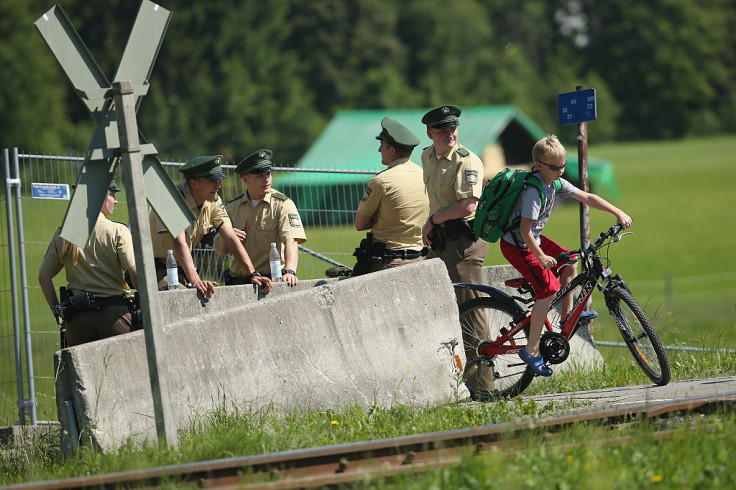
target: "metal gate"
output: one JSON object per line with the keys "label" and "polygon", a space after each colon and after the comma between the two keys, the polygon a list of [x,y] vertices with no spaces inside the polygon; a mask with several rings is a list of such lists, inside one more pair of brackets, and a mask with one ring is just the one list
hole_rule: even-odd
{"label": "metal gate", "polygon": [[[53,355],[59,348],[59,330],[38,286],[37,271],[50,239],[63,220],[72,186],[76,181],[84,159],[77,156],[58,156],[21,153],[15,148],[3,150],[3,192],[0,196],[0,207],[4,208],[0,222],[0,425],[34,424],[56,419]],[[295,201],[305,223],[308,241],[301,249],[298,272],[301,279],[324,277],[324,270],[332,264],[353,264],[352,252],[363,236],[351,226],[364,184],[377,170],[342,171],[278,167],[274,171],[274,187],[289,196]],[[229,265],[230,258],[217,258],[211,247],[194,249],[193,256],[202,275],[221,284],[222,273]],[[235,165],[224,165],[231,175],[223,181],[221,197],[225,203],[244,191],[242,181],[233,176]],[[350,184],[314,185],[319,176],[327,174],[352,174]],[[129,222],[124,191],[111,219],[125,223]],[[178,168],[183,162],[162,162],[175,183],[181,180]],[[67,284],[64,270],[55,279],[56,287]],[[283,187],[279,186],[280,177],[287,174],[286,183]],[[122,178],[117,178],[118,185],[122,185]]]}

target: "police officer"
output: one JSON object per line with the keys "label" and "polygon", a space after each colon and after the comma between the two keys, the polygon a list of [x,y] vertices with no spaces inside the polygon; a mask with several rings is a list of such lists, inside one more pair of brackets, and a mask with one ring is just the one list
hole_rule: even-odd
{"label": "police officer", "polygon": [[[473,234],[472,225],[476,206],[482,192],[484,167],[480,158],[459,143],[458,138],[459,117],[462,111],[458,106],[446,105],[431,110],[423,116],[422,121],[427,127],[427,134],[433,143],[422,152],[423,175],[430,203],[430,215],[423,228],[422,235],[424,243],[433,246],[427,258],[439,257],[443,260],[453,283],[483,283],[482,267],[487,251],[488,244]],[[488,399],[493,385],[490,369],[486,366],[476,366],[477,353],[475,347],[480,339],[487,339],[489,334],[485,319],[478,317],[474,322],[476,333],[463,331],[463,336],[467,362],[465,372],[467,385],[474,400]],[[457,289],[456,294],[458,305],[481,294],[468,289]]]}
{"label": "police officer", "polygon": [[[429,203],[422,178],[422,169],[410,159],[412,151],[419,143],[419,139],[406,127],[389,117],[384,117],[381,122],[382,132],[375,138],[381,142],[378,150],[381,155],[381,163],[389,168],[377,174],[368,183],[355,215],[355,227],[357,231],[372,230],[367,239],[362,242],[364,258],[368,259],[365,272],[373,272],[390,268],[421,260],[427,251],[422,242],[422,226],[426,222],[429,212]],[[354,272],[361,267],[360,258]]]}
{"label": "police officer", "polygon": [[222,155],[203,156],[192,159],[179,169],[185,180],[177,186],[196,218],[194,222],[174,239],[155,212],[151,211],[149,218],[157,276],[160,291],[167,288],[166,271],[167,250],[173,250],[180,268],[179,281],[187,281],[206,298],[211,298],[218,283],[201,279],[194,265],[191,250],[203,240],[219,232],[226,246],[251,278],[253,283],[261,287],[264,292],[270,290],[272,283],[268,278],[260,275],[254,267],[247,253],[233,230],[231,222],[218,194],[224,175],[221,168]]}
{"label": "police officer", "polygon": [[[242,242],[257,269],[262,271],[270,277],[269,251],[271,243],[276,243],[280,255],[283,281],[292,286],[297,285],[298,245],[306,241],[306,237],[299,213],[294,202],[285,195],[271,187],[272,179],[272,150],[261,149],[244,158],[236,168],[246,188],[246,192],[238,196],[228,203],[226,210],[235,227],[234,232]],[[226,284],[245,284],[251,282],[248,274],[238,262],[234,262],[226,276]],[[215,243],[216,253],[221,256],[227,254],[222,240],[217,239]]]}
{"label": "police officer", "polygon": [[[110,185],[88,244],[83,250],[60,236],[60,227],[54,234],[39,269],[38,281],[45,299],[56,315],[59,311],[59,302],[52,279],[65,267],[68,282],[67,293],[79,299],[75,302],[78,308],[74,310],[66,309],[67,316],[65,320],[67,346],[72,346],[129,332],[132,328],[130,292],[124,278],[124,272],[129,273],[133,285],[137,288],[137,278],[131,234],[126,225],[108,220],[117,202],[115,194],[120,191],[113,180]],[[65,307],[70,303],[65,300]]]}

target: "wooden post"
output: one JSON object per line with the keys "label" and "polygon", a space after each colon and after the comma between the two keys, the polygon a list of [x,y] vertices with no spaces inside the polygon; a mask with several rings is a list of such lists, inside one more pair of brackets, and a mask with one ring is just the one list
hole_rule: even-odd
{"label": "wooden post", "polygon": [[129,81],[113,82],[114,102],[116,110],[121,154],[123,162],[123,180],[125,187],[135,254],[140,304],[143,316],[145,339],[156,426],[159,442],[169,446],[178,446],[176,424],[171,406],[168,378],[168,367],[159,298],[158,284],[155,274],[155,266],[148,218],[140,148],[136,118],[134,91]]}

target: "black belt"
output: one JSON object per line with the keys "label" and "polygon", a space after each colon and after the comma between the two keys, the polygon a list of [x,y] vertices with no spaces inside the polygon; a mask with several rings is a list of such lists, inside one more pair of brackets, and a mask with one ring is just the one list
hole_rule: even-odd
{"label": "black belt", "polygon": [[[250,276],[242,276],[244,277],[236,276],[232,276],[232,275],[229,269],[224,271],[224,281],[225,285],[237,285],[252,284]],[[261,274],[261,276],[271,278],[271,274]]]}
{"label": "black belt", "polygon": [[427,255],[428,249],[424,248],[421,250],[386,250],[384,254],[385,258],[409,260],[415,259]]}
{"label": "black belt", "polygon": [[99,306],[122,305],[126,305],[126,306],[130,304],[130,299],[123,297],[105,297],[95,296],[94,303]]}
{"label": "black belt", "polygon": [[[113,305],[129,305],[132,301],[127,297],[122,296],[108,297],[104,297],[97,295],[93,293],[87,293],[87,294],[92,296],[94,306],[99,306],[103,307]],[[80,291],[76,291],[68,290],[70,296],[74,296],[76,294],[84,293],[86,292]]]}

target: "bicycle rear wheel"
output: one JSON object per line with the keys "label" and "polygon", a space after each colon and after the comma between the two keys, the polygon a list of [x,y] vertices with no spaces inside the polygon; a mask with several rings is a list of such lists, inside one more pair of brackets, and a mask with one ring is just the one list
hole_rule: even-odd
{"label": "bicycle rear wheel", "polygon": [[651,381],[662,386],[669,383],[671,376],[669,362],[657,333],[643,310],[631,294],[622,288],[615,288],[605,294],[610,313],[613,317],[631,353],[641,368]]}
{"label": "bicycle rear wheel", "polygon": [[[489,297],[481,297],[472,299],[459,305],[460,320],[466,351],[475,350],[480,342],[495,340],[500,334],[500,328],[510,329],[514,318],[518,318],[524,311],[515,304],[501,302]],[[533,372],[515,353],[489,357],[481,356],[468,361],[477,365],[484,362],[492,362],[493,390],[490,394],[495,398],[509,398],[517,395],[524,391],[535,377]],[[518,345],[526,345],[528,337],[528,328],[524,328],[514,338],[514,342]],[[477,332],[487,332],[487,338],[480,338]],[[504,345],[511,345],[508,340]],[[478,326],[477,322],[484,322]]]}

